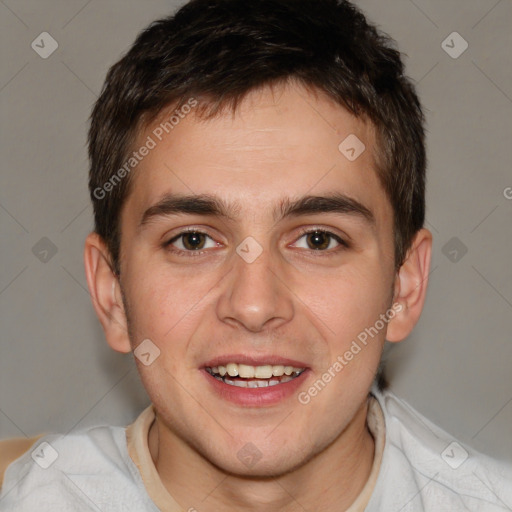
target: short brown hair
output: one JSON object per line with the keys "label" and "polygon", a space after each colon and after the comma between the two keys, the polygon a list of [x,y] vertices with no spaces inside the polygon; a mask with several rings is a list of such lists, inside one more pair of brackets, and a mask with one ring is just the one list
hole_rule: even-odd
{"label": "short brown hair", "polygon": [[114,270],[119,271],[120,245],[120,213],[130,189],[131,174],[105,189],[104,185],[112,181],[125,162],[142,127],[171,104],[184,105],[192,96],[209,106],[210,115],[226,104],[235,108],[248,93],[264,86],[294,80],[309,88],[322,91],[356,116],[369,119],[376,128],[378,149],[377,174],[394,211],[395,264],[397,269],[402,265],[415,233],[423,227],[425,212],[425,172],[424,115],[413,85],[404,75],[402,60],[391,39],[369,24],[362,13],[348,1],[337,0],[191,0],[173,16],[154,22],[140,34],[127,54],[109,70],[102,92],[94,107],[89,134],[90,177],[89,188],[94,207],[95,230],[108,244]]}

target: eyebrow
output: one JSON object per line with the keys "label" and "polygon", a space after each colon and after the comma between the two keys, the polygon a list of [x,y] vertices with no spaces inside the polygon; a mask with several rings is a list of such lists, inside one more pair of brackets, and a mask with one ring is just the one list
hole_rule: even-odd
{"label": "eyebrow", "polygon": [[[160,217],[183,214],[218,217],[231,221],[235,220],[241,209],[241,203],[237,202],[229,204],[222,199],[213,195],[184,195],[168,194],[145,211],[139,224],[139,228]],[[375,217],[371,210],[355,199],[340,193],[328,194],[330,195],[316,196],[309,195],[295,200],[283,199],[273,211],[273,219],[277,222],[286,218],[329,213],[333,213],[357,217],[364,221],[372,227],[375,227]]]}

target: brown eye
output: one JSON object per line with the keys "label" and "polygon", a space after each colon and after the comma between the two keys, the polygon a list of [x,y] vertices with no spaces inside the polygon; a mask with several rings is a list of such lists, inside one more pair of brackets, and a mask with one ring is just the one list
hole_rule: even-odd
{"label": "brown eye", "polygon": [[203,249],[213,248],[217,246],[213,239],[205,233],[194,231],[186,231],[178,235],[168,242],[165,246],[171,246],[177,250],[183,252],[190,252],[199,251]]}
{"label": "brown eye", "polygon": [[205,242],[205,235],[201,233],[192,232],[182,235],[183,245],[187,250],[199,250],[204,248]]}
{"label": "brown eye", "polygon": [[330,244],[332,238],[327,232],[316,231],[311,233],[307,234],[307,243],[309,248],[315,250],[324,250],[328,248]]}
{"label": "brown eye", "polygon": [[302,249],[306,249],[316,251],[332,253],[337,249],[347,248],[348,244],[338,236],[328,231],[317,229],[308,231],[304,231],[299,239],[295,242],[294,246]]}

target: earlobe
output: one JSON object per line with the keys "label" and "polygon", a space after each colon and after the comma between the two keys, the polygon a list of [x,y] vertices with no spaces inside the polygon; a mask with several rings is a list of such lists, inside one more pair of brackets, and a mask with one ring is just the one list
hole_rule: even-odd
{"label": "earlobe", "polygon": [[396,277],[394,302],[401,306],[400,311],[388,324],[386,339],[391,342],[399,342],[406,338],[413,329],[420,317],[425,301],[430,268],[432,244],[432,236],[429,230],[421,229],[415,236],[407,256]]}
{"label": "earlobe", "polygon": [[105,243],[97,233],[90,233],[86,240],[84,251],[85,272],[90,293],[94,308],[102,326],[109,345],[118,352],[127,353],[131,351],[130,343],[127,328],[127,322],[119,286],[118,278],[112,270],[109,253]]}

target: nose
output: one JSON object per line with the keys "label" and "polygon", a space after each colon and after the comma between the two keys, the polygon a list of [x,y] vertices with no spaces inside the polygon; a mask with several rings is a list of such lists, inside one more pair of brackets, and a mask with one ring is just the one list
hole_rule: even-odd
{"label": "nose", "polygon": [[228,275],[217,304],[217,315],[220,320],[234,326],[242,326],[249,331],[256,332],[271,328],[275,329],[288,322],[292,319],[294,311],[291,293],[284,283],[286,279],[283,269],[280,269],[276,262],[272,262],[272,256],[269,250],[264,250],[255,261],[249,262],[237,254],[234,255],[233,269]]}

